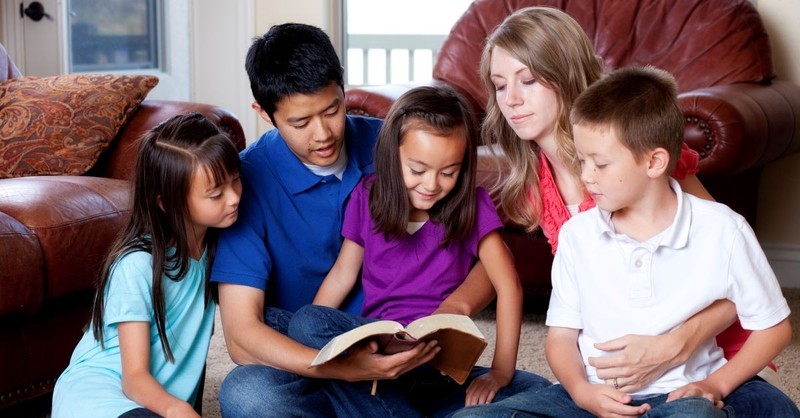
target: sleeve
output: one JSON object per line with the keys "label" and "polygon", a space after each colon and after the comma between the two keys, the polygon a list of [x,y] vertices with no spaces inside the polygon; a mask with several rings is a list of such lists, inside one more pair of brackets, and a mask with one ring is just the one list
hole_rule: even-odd
{"label": "sleeve", "polygon": [[545,324],[549,326],[562,327],[576,329],[583,329],[583,323],[580,308],[578,286],[573,266],[575,265],[572,248],[571,238],[569,234],[570,225],[564,224],[559,235],[560,248],[555,254],[551,273],[552,289]]}
{"label": "sleeve", "polygon": [[368,189],[366,182],[366,177],[359,182],[351,193],[346,207],[342,225],[341,235],[364,248],[365,242],[362,232],[365,226],[369,224]]}
{"label": "sleeve", "polygon": [[697,152],[689,148],[685,141],[682,146],[681,153],[678,162],[675,167],[671,176],[676,179],[681,180],[685,178],[689,175],[696,174],[698,171],[699,156]]}
{"label": "sleeve", "polygon": [[153,309],[152,304],[152,258],[150,254],[142,251],[137,251],[124,255],[112,264],[110,277],[107,284],[103,319],[106,326],[132,321],[151,322]]}
{"label": "sleeve", "polygon": [[242,171],[243,192],[239,207],[239,215],[237,221],[229,227],[221,230],[214,260],[212,267],[211,280],[215,282],[238,284],[266,290],[268,278],[272,269],[272,263],[271,256],[266,246],[267,236],[266,213],[261,206],[263,192],[258,190],[256,170],[247,170],[247,165],[243,160]]}
{"label": "sleeve", "polygon": [[476,222],[478,234],[478,240],[482,239],[484,236],[493,231],[503,227],[503,223],[498,214],[495,206],[487,191],[482,187],[478,187],[476,191],[476,197],[477,201],[476,210]]}
{"label": "sleeve", "polygon": [[743,219],[739,219],[737,235],[734,239],[729,255],[731,259],[729,266],[729,291],[728,298],[736,304],[737,314],[743,328],[751,330],[760,330],[774,326],[790,315],[790,309],[782,293],[780,286],[774,273],[749,224]]}

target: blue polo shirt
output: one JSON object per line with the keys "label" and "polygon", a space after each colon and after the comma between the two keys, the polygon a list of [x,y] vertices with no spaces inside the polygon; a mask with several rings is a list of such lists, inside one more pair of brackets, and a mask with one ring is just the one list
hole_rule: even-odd
{"label": "blue polo shirt", "polygon": [[[322,177],[311,172],[290,150],[276,128],[266,132],[259,140],[240,153],[243,190],[237,223],[222,231],[212,269],[212,281],[243,285],[265,290],[265,306],[277,307],[293,312],[303,305],[310,304],[325,277],[337,258],[342,243],[341,228],[345,205],[350,193],[363,175],[373,172],[372,157],[377,136],[382,123],[379,119],[347,115],[345,126],[345,145],[348,157],[348,163],[341,180],[333,175]],[[363,295],[360,291],[340,308],[349,312],[360,314]]]}

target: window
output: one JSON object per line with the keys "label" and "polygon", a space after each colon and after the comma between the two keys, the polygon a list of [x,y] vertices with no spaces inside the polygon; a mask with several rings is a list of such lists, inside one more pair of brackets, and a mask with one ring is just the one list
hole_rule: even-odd
{"label": "window", "polygon": [[346,54],[344,58],[347,73],[345,82],[349,85],[377,85],[391,83],[424,82],[430,80],[433,66],[438,50],[453,25],[470,4],[472,0],[346,0],[344,9]]}
{"label": "window", "polygon": [[162,65],[160,40],[161,36],[160,12],[161,0],[70,0],[68,6],[69,43],[70,47],[69,72],[101,72],[117,70],[148,69],[160,69]]}

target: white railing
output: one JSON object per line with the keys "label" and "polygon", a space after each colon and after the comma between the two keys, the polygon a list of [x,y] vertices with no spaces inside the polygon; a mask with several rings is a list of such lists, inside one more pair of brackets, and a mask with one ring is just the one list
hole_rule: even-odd
{"label": "white railing", "polygon": [[433,64],[446,35],[397,35],[375,34],[349,34],[347,38],[347,55],[345,63],[347,73],[345,82],[349,85],[377,85],[391,83],[424,82],[431,79]]}

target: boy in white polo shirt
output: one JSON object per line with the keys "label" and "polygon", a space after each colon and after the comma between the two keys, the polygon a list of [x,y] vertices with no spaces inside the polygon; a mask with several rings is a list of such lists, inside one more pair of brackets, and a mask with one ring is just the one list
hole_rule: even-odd
{"label": "boy in white polo shirt", "polygon": [[[574,102],[571,116],[582,181],[598,207],[572,217],[561,230],[552,273],[553,288],[547,318],[546,357],[559,383],[538,392],[465,411],[457,416],[488,416],[508,409],[532,416],[564,417],[619,416],[660,416],[725,417],[734,412],[724,401],[746,396],[751,403],[762,403],[769,416],[800,416],[797,406],[777,389],[755,376],[784,348],[791,338],[790,311],[775,277],[747,221],[726,206],[682,193],[678,183],[669,178],[683,142],[683,119],[674,78],[664,71],[648,67],[620,69],[595,83]],[[685,364],[672,369],[648,386],[630,394],[623,378],[601,380],[587,359],[605,354],[593,344],[628,334],[659,335],[670,331],[719,298],[734,301],[742,326],[753,331],[740,352],[727,363],[713,338],[702,344]],[[761,397],[752,395],[764,391],[772,395]]]}

